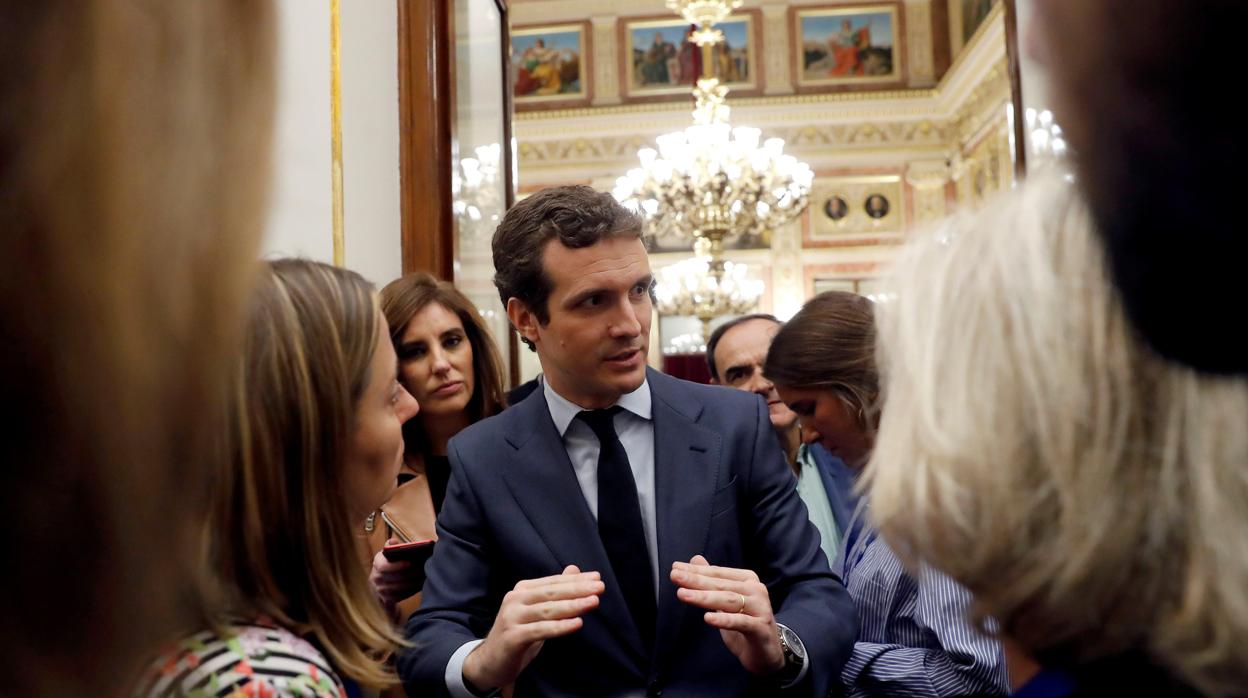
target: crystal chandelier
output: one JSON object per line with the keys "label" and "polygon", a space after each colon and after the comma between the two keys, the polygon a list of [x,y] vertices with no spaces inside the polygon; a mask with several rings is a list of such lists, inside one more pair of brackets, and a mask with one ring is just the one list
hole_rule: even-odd
{"label": "crystal chandelier", "polygon": [[806,208],[813,174],[809,166],[784,153],[784,140],[775,137],[761,141],[760,129],[742,126],[731,127],[726,99],[728,89],[713,76],[714,48],[724,37],[714,25],[725,20],[743,0],[667,0],[667,6],[698,27],[691,37],[701,50],[703,72],[693,91],[696,102],[691,127],[656,138],[658,148],[643,148],[637,153],[641,165],[617,180],[613,194],[621,203],[644,216],[648,236],[693,239],[702,246],[696,258],[680,264],[669,281],[660,273],[658,289],[660,314],[694,315],[702,321],[704,339],[711,319],[720,315],[750,312],[761,293],[761,281],[744,284],[746,267],[723,260],[725,237],[747,235],[765,238],[770,231],[796,218]]}
{"label": "crystal chandelier", "polygon": [[461,230],[470,236],[486,238],[490,237],[499,222],[498,212],[504,208],[500,169],[501,157],[501,146],[498,142],[476,147],[474,157],[463,157],[452,171],[452,208]]}
{"label": "crystal chandelier", "polygon": [[644,148],[637,153],[641,165],[617,180],[613,193],[618,200],[646,217],[649,234],[717,238],[743,233],[761,236],[797,217],[806,207],[813,173],[806,164],[783,152],[784,140],[770,137],[760,145],[760,129],[740,126],[733,129],[729,122],[730,110],[725,101],[728,90],[713,75],[713,47],[723,40],[723,33],[713,27],[741,5],[741,0],[668,0],[668,6],[699,27],[692,39],[701,48],[703,73],[693,91],[696,101],[691,127],[656,138],[658,149]]}
{"label": "crystal chandelier", "polygon": [[746,265],[713,258],[710,251],[710,240],[701,237],[695,244],[695,256],[657,270],[656,289],[657,308],[660,314],[697,317],[701,321],[703,342],[709,336],[710,322],[718,316],[742,314],[754,309],[763,290],[763,281],[745,278],[748,272]]}

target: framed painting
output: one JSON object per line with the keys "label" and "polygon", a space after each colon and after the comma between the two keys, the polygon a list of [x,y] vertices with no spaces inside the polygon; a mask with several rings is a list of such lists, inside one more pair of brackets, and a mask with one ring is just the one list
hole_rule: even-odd
{"label": "framed painting", "polygon": [[[629,98],[663,96],[687,97],[703,71],[701,49],[689,39],[693,27],[679,18],[626,20],[620,23],[624,95]],[[713,48],[713,74],[736,93],[747,92],[760,88],[756,65],[759,54],[755,16],[751,11],[734,15],[715,26],[724,34],[724,41]]]}
{"label": "framed painting", "polygon": [[900,44],[901,22],[898,5],[886,4],[793,9],[793,45],[795,49],[795,81],[798,88],[866,84],[898,83],[902,80],[901,61],[904,53]]}
{"label": "framed painting", "polygon": [[803,246],[812,248],[875,244],[899,240],[905,226],[905,192],[901,176],[893,174],[875,174],[831,177],[817,177],[812,186],[807,217],[809,222],[803,230]]}
{"label": "framed painting", "polygon": [[590,89],[592,52],[588,21],[564,24],[518,27],[513,29],[511,35],[511,65],[514,100],[518,110],[541,108],[587,106],[593,96]]}

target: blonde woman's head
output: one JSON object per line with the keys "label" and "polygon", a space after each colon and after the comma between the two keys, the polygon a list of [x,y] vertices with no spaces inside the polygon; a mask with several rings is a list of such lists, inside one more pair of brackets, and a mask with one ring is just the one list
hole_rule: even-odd
{"label": "blonde woman's head", "polygon": [[339,672],[375,686],[389,681],[379,660],[397,641],[367,583],[359,546],[365,517],[391,495],[402,460],[401,424],[416,413],[416,404],[398,383],[396,358],[372,286],[354,272],[316,262],[283,259],[266,265],[254,294],[230,418],[230,428],[207,534],[209,565],[217,575],[221,597],[217,618],[267,616],[297,632],[315,635]]}
{"label": "blonde woman's head", "polygon": [[878,311],[884,408],[867,478],[873,514],[883,533],[903,556],[932,563],[975,593],[979,611],[996,617],[1007,634],[1044,661],[1080,662],[1124,651],[1142,651],[1190,683],[1210,693],[1227,693],[1248,680],[1248,382],[1206,377],[1156,357],[1131,333],[1086,212],[1072,185],[1055,179],[1035,182],[974,220],[956,220],[905,249],[892,275],[897,297]]}

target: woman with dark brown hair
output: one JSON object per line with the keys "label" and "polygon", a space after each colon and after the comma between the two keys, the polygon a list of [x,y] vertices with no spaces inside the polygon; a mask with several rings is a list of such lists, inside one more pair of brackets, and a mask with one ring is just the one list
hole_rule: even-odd
{"label": "woman with dark brown hair", "polygon": [[418,596],[398,609],[399,602],[413,597],[424,583],[423,569],[411,569],[411,562],[391,562],[378,552],[383,543],[435,539],[434,521],[444,499],[451,472],[446,453],[448,441],[463,428],[501,411],[506,404],[500,355],[474,304],[451,284],[426,273],[414,273],[391,282],[381,292],[382,308],[399,361],[399,380],[418,401],[422,411],[405,426],[406,453],[396,492],[365,525],[374,553],[372,580],[383,603],[392,614],[407,615],[420,605]]}
{"label": "woman with dark brown hair", "polygon": [[[933,697],[1005,695],[1008,691],[1006,666],[1000,643],[969,624],[966,615],[972,596],[949,578],[925,568],[910,574],[883,539],[864,522],[864,511],[859,511],[850,525],[838,558],[833,565],[859,609],[859,637],[840,677],[847,696],[904,695]],[[763,369],[784,402],[800,417],[804,442],[818,442],[857,473],[864,468],[873,450],[878,422],[879,379],[875,359],[875,308],[869,299],[849,292],[829,291],[812,298],[773,338]]]}

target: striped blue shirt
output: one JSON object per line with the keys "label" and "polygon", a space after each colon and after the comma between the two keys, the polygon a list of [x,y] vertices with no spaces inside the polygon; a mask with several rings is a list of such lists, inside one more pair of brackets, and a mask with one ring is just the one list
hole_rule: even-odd
{"label": "striped blue shirt", "polygon": [[882,538],[861,520],[865,513],[860,509],[851,525],[836,568],[858,608],[860,627],[858,639],[841,676],[847,696],[1005,696],[1009,692],[1005,659],[999,642],[976,631],[965,617],[972,599],[970,593],[950,578],[924,567],[918,579],[910,576]]}

